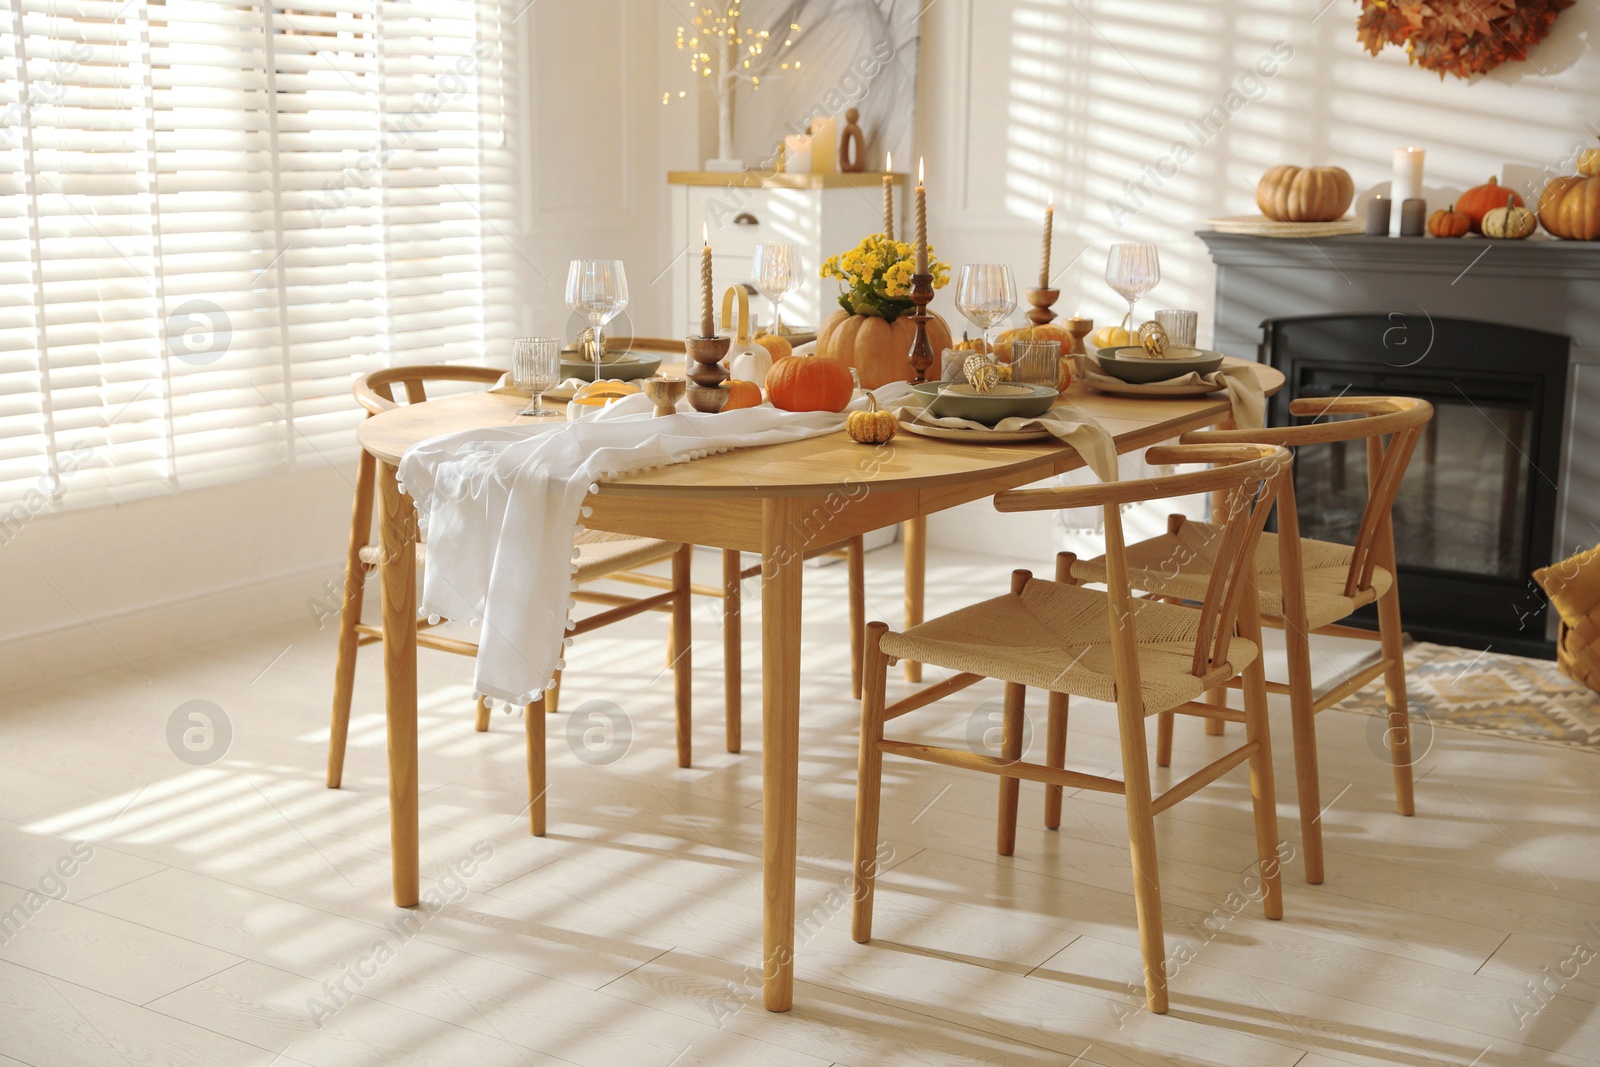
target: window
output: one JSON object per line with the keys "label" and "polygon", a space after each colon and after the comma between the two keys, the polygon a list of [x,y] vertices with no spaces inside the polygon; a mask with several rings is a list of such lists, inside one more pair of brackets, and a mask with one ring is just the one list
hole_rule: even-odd
{"label": "window", "polygon": [[29,510],[115,501],[294,469],[297,464],[349,461],[357,415],[348,392],[354,375],[395,363],[477,360],[507,349],[516,292],[506,107],[511,13],[497,0],[260,0],[0,0],[0,508]]}

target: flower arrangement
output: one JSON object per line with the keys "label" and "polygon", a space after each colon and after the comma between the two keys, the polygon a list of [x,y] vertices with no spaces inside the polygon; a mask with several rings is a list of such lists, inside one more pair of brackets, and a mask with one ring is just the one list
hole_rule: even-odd
{"label": "flower arrangement", "polygon": [[[827,259],[820,269],[820,277],[834,279],[842,283],[839,304],[848,314],[874,316],[891,322],[912,311],[915,306],[910,297],[912,278],[915,267],[913,245],[896,241],[881,234],[873,234],[864,239],[855,249]],[[943,288],[949,282],[950,266],[934,258],[934,249],[929,244],[929,271],[933,276],[935,289]]]}
{"label": "flower arrangement", "polygon": [[1405,47],[1412,63],[1439,73],[1441,80],[1448,73],[1463,79],[1486,72],[1508,60],[1526,60],[1526,51],[1545,37],[1560,11],[1573,5],[1574,0],[1360,0],[1362,10],[1357,23],[1358,37],[1372,55],[1377,55],[1387,43]]}

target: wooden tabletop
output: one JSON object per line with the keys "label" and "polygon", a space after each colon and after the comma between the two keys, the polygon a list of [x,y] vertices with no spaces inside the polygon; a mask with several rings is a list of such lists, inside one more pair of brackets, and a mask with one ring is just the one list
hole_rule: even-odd
{"label": "wooden tabletop", "polygon": [[[875,487],[909,490],[968,482],[978,477],[1014,480],[1030,473],[1041,478],[1083,465],[1073,448],[1056,440],[996,445],[926,438],[903,432],[895,437],[892,451],[854,443],[843,431],[791,443],[747,448],[618,478],[604,483],[602,493],[649,496],[744,497],[814,496],[842,486],[869,483]],[[528,402],[516,396],[477,392],[397,408],[366,420],[357,434],[362,447],[382,461],[396,465],[406,450],[428,438],[469,429],[530,423],[514,414]],[[1096,393],[1075,382],[1060,402],[1093,417],[1115,438],[1119,453],[1164,441],[1185,430],[1214,424],[1230,413],[1226,394],[1183,399],[1117,397]],[[1265,365],[1233,360],[1253,368],[1269,396],[1284,384],[1281,373]]]}

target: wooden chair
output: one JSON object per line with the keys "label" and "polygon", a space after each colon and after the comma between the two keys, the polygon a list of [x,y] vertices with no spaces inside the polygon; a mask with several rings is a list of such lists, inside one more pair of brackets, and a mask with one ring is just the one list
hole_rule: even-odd
{"label": "wooden chair", "polygon": [[[680,767],[692,765],[690,569],[692,546],[665,541],[589,532],[579,536],[576,581],[581,585],[605,578],[635,576],[635,568],[671,559],[672,574],[663,593],[638,598],[580,588],[572,594],[578,601],[603,605],[607,609],[579,621],[571,633],[574,637],[653,609],[672,613],[669,654],[674,676],[677,754]],[[383,640],[383,626],[361,622],[365,574],[380,562],[381,547],[369,544],[376,472],[375,458],[363,451],[356,485],[340,622],[328,768],[328,787],[337,789],[341,783],[357,652],[361,646]],[[370,417],[397,406],[393,387],[403,385],[408,403],[425,403],[427,383],[445,381],[494,383],[503,372],[484,367],[417,365],[380,370],[357,379],[352,392]],[[543,697],[525,709],[530,799],[530,828],[535,835],[545,833],[544,712],[555,701]],[[417,622],[418,646],[470,657],[478,653],[475,642],[428,633],[432,626],[426,619]],[[478,700],[476,729],[488,729],[488,701]],[[419,567],[425,556],[425,545],[417,543]]]}
{"label": "wooden chair", "polygon": [[[1106,593],[1088,589],[1070,579],[1073,556],[1062,553],[1053,583],[1014,571],[1010,594],[895,633],[878,621],[868,625],[859,756],[852,937],[859,942],[870,941],[883,757],[886,753],[999,776],[998,852],[1014,853],[1020,781],[1044,782],[1054,800],[1057,825],[1062,787],[1120,793],[1126,800],[1134,888],[1148,1007],[1161,1014],[1168,1007],[1154,817],[1248,760],[1264,912],[1272,920],[1282,915],[1272,768],[1256,603],[1248,591],[1257,543],[1291,455],[1286,449],[1259,444],[1155,447],[1152,463],[1215,463],[1212,469],[1132,482],[1005,492],[994,499],[1003,512],[1100,506],[1104,509],[1109,579]],[[1233,503],[1200,608],[1131,597],[1120,510],[1121,504],[1207,492],[1224,492]],[[1198,701],[1202,694],[1242,674],[1246,698],[1246,743],[1157,795],[1152,795],[1145,731],[1146,716],[1175,709],[1213,716],[1226,710]],[[886,737],[885,724],[988,677],[1005,681],[1000,757]],[[1068,695],[1116,703],[1123,768],[1122,781],[1064,769]],[[886,673],[890,659],[911,659],[961,672],[886,707]],[[1047,765],[1021,760],[1025,695],[1029,685],[1049,691]]]}
{"label": "wooden chair", "polygon": [[[1432,405],[1410,397],[1303,398],[1291,402],[1291,414],[1316,420],[1309,425],[1251,430],[1192,431],[1181,439],[1187,443],[1257,443],[1296,447],[1323,444],[1340,450],[1347,441],[1366,441],[1370,491],[1353,546],[1300,537],[1292,480],[1285,474],[1278,495],[1278,533],[1263,535],[1257,550],[1259,609],[1265,623],[1285,631],[1289,683],[1267,682],[1268,691],[1289,696],[1306,878],[1313,885],[1324,880],[1320,795],[1314,717],[1383,675],[1386,682],[1389,742],[1398,812],[1411,816],[1414,804],[1402,629],[1395,573],[1392,508],[1412,454],[1432,415]],[[1193,601],[1203,596],[1216,556],[1219,526],[1173,515],[1166,534],[1127,548],[1130,581],[1135,588],[1169,598]],[[1317,698],[1312,695],[1309,635],[1314,633],[1381,641],[1381,658]],[[1379,633],[1340,624],[1354,610],[1376,601]],[[1158,723],[1157,763],[1170,765],[1174,718],[1165,712]],[[1107,558],[1074,563],[1073,580],[1095,583],[1107,578]],[[1174,573],[1169,562],[1182,557],[1189,565]],[[1241,721],[1237,712],[1216,720]]]}

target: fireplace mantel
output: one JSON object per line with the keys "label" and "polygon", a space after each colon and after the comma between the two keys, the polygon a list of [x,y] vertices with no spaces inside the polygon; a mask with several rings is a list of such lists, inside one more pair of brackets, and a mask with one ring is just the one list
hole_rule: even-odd
{"label": "fireplace mantel", "polygon": [[[1429,318],[1473,320],[1540,330],[1570,338],[1560,472],[1541,472],[1559,485],[1552,559],[1600,541],[1600,301],[1600,244],[1539,239],[1517,241],[1349,236],[1308,239],[1263,238],[1204,231],[1197,235],[1208,247],[1217,268],[1213,347],[1233,355],[1266,360],[1264,321],[1304,316],[1369,314],[1392,317],[1397,326],[1426,330]],[[1430,350],[1426,361],[1435,370],[1451,366],[1448,350]],[[1507,352],[1507,367],[1515,367],[1516,353]]]}

